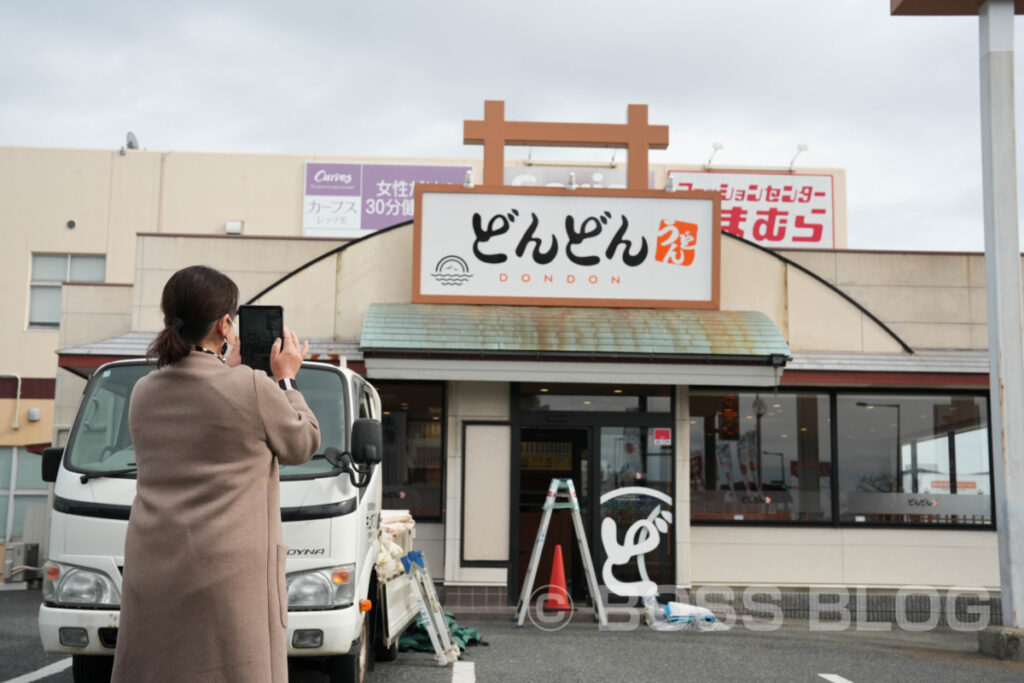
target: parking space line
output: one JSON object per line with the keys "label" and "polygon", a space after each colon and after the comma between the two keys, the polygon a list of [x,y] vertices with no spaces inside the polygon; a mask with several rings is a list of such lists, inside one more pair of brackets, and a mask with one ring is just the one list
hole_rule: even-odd
{"label": "parking space line", "polygon": [[475,662],[455,661],[453,667],[452,683],[475,683]]}
{"label": "parking space line", "polygon": [[836,674],[817,674],[822,678],[832,683],[853,683],[852,681]]}
{"label": "parking space line", "polygon": [[53,663],[52,663],[37,670],[3,682],[4,683],[30,683],[59,673],[71,667],[72,661],[71,656]]}

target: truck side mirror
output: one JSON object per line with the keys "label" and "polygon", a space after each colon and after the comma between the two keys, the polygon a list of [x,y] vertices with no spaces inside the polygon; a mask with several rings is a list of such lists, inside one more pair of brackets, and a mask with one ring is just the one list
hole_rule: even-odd
{"label": "truck side mirror", "polygon": [[352,452],[354,461],[358,464],[375,464],[381,462],[383,455],[383,442],[381,422],[377,420],[366,418],[355,419],[352,428]]}
{"label": "truck side mirror", "polygon": [[64,452],[64,447],[50,447],[43,450],[41,466],[41,474],[43,481],[52,483],[56,482],[61,462]]}

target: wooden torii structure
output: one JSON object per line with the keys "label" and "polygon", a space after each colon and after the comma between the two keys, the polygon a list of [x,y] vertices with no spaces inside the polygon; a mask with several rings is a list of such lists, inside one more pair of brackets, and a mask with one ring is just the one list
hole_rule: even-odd
{"label": "wooden torii structure", "polygon": [[509,121],[505,119],[505,102],[501,100],[487,100],[484,104],[484,120],[464,120],[464,143],[484,145],[483,185],[504,185],[504,149],[506,145],[549,147],[572,147],[615,148],[627,150],[627,186],[631,189],[649,189],[648,170],[649,149],[666,149],[669,141],[668,126],[648,124],[648,105],[630,104],[627,108],[627,124]]}

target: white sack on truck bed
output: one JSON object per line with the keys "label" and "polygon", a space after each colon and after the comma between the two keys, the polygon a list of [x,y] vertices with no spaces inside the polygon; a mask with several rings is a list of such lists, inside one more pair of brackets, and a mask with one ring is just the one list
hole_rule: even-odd
{"label": "white sack on truck bed", "polygon": [[412,546],[414,535],[415,521],[408,510],[382,510],[380,517],[380,552],[377,563],[377,574],[379,579],[385,579],[404,572],[400,558],[412,550]]}

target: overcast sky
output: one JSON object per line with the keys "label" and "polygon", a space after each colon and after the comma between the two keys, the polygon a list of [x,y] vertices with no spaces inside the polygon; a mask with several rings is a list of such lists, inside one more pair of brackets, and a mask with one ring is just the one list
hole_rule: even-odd
{"label": "overcast sky", "polygon": [[[847,169],[849,247],[860,248],[979,251],[983,248],[980,155],[978,19],[969,17],[889,17],[889,0],[558,0],[503,2],[446,0],[275,2],[225,0],[164,3],[0,0],[0,145],[119,149],[129,129],[151,150],[478,158],[482,148],[462,145],[462,120],[482,118],[484,99],[505,99],[509,119],[624,122],[627,103],[649,104],[651,123],[670,125],[670,148],[652,153],[652,162],[704,163],[716,141],[723,143],[716,164],[787,166],[799,142],[809,146],[797,165]],[[545,150],[547,156],[582,158],[580,151]],[[1024,122],[1018,102],[1018,139]]]}

